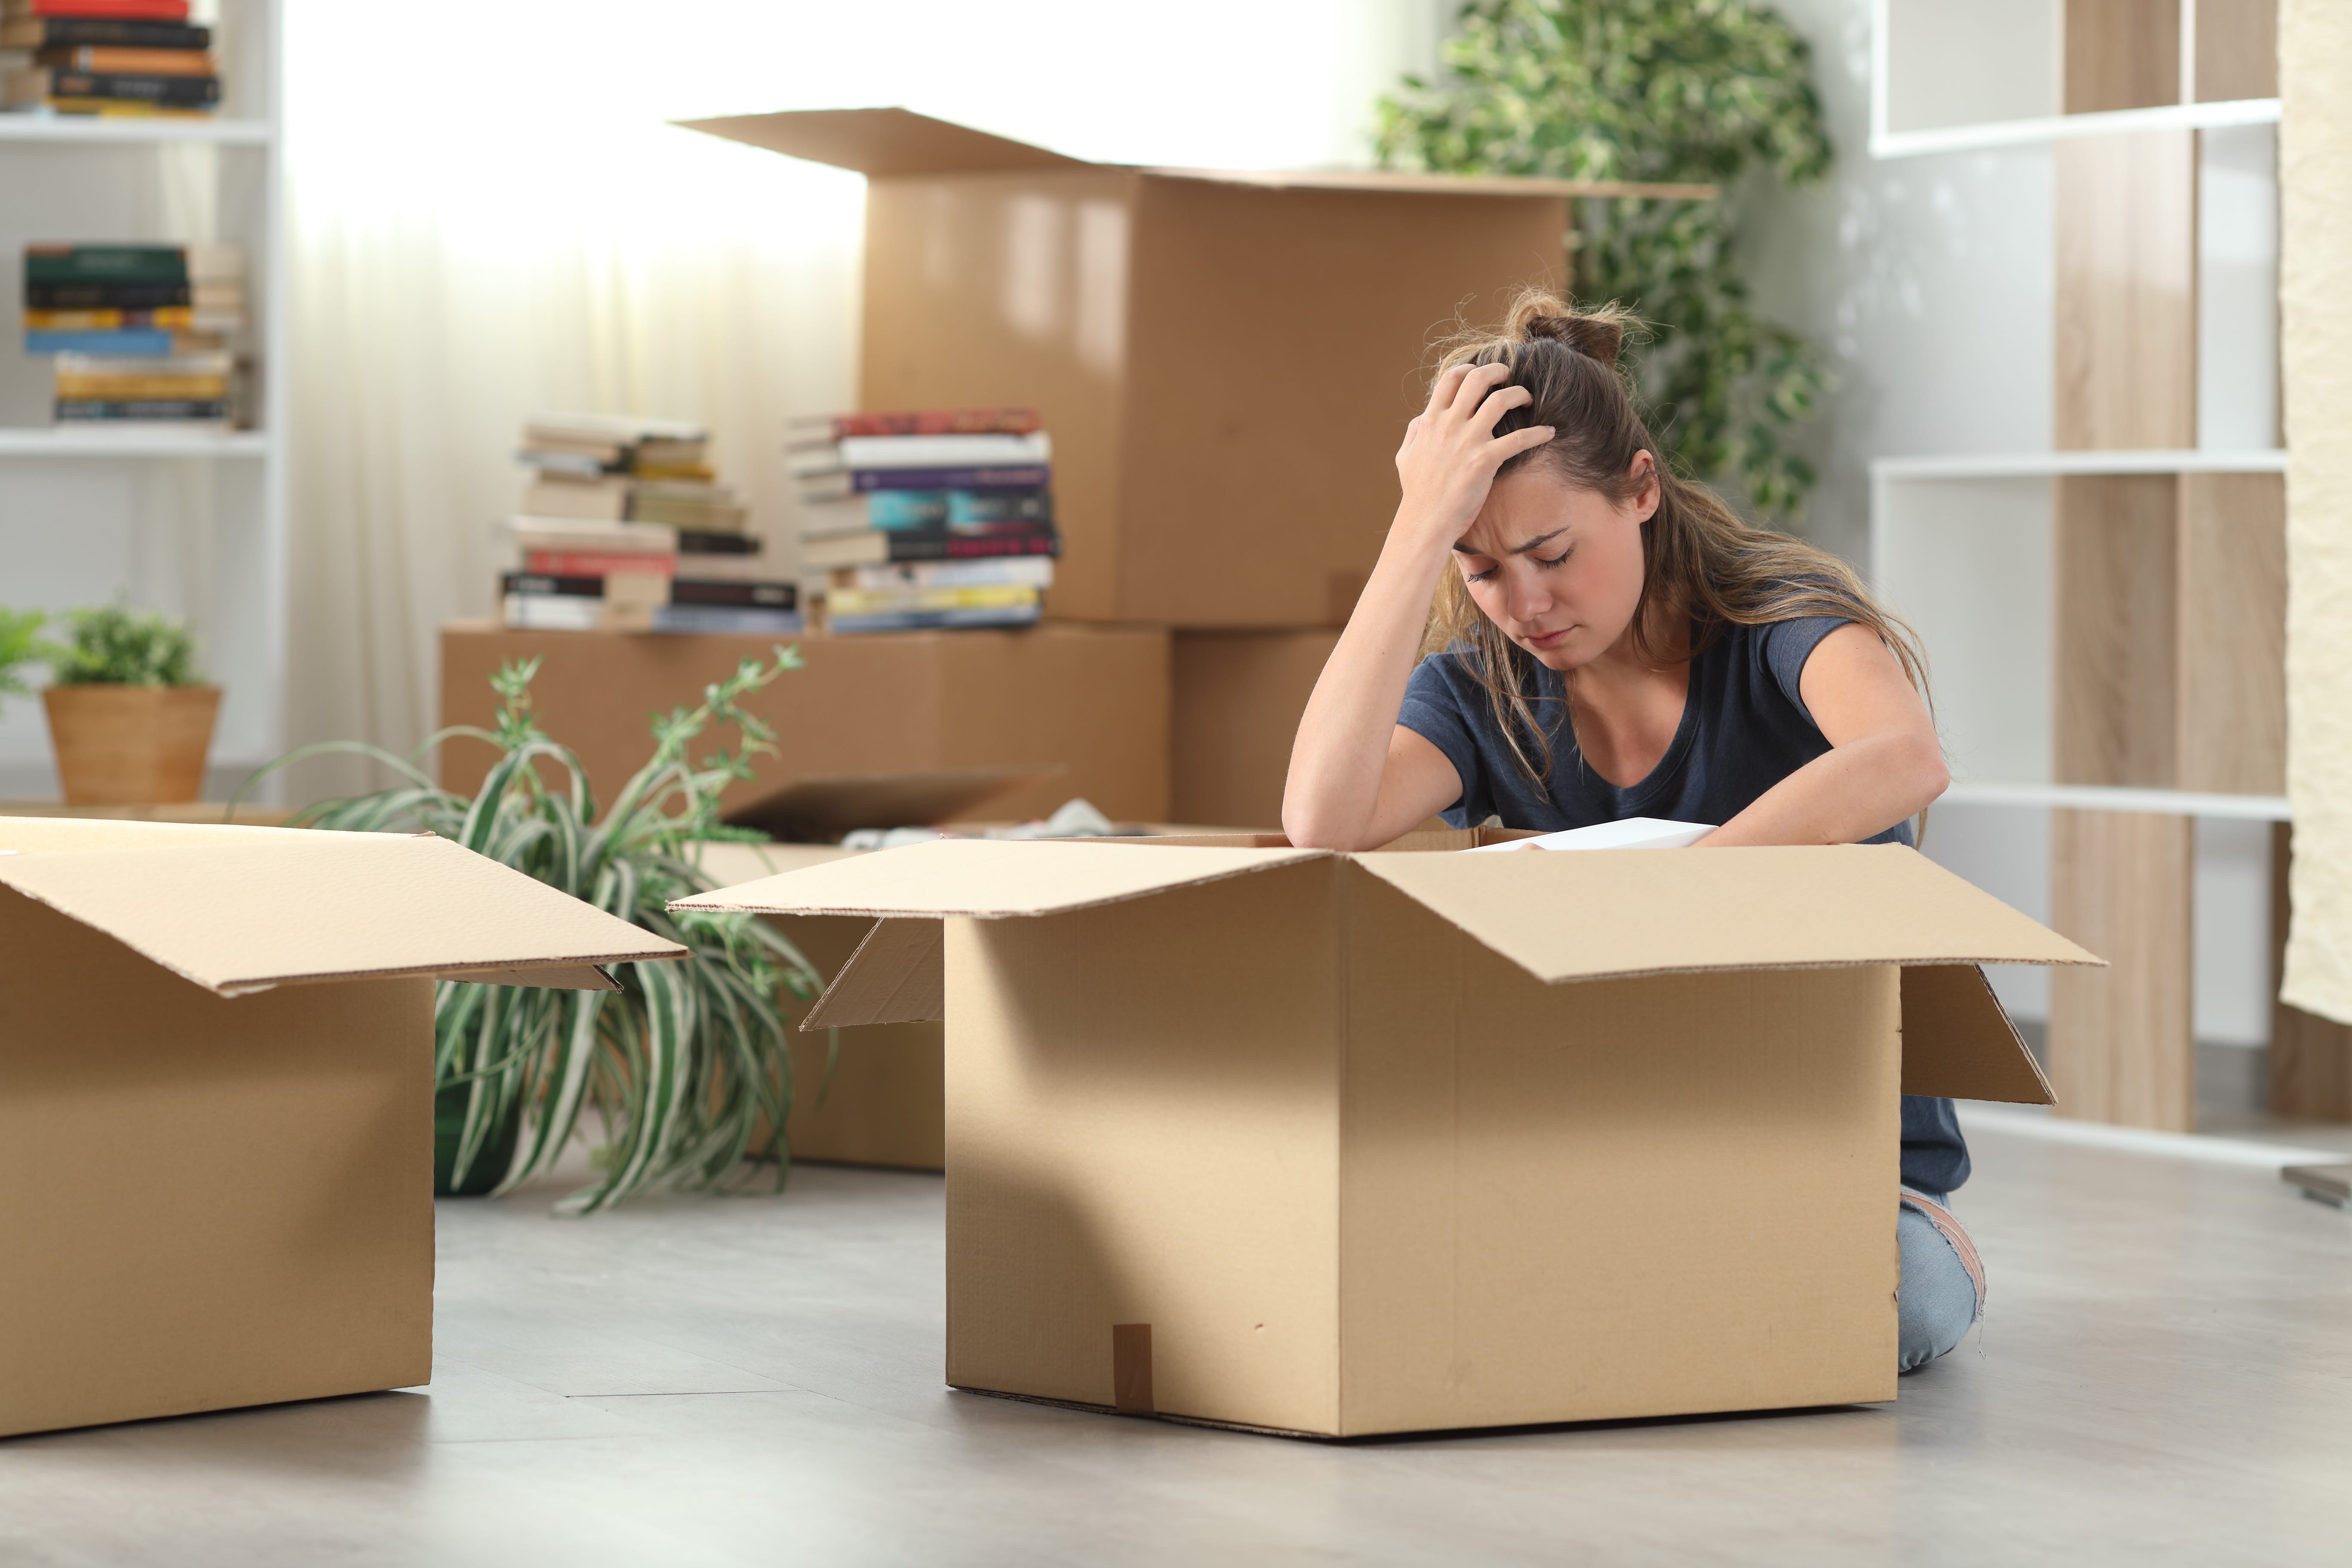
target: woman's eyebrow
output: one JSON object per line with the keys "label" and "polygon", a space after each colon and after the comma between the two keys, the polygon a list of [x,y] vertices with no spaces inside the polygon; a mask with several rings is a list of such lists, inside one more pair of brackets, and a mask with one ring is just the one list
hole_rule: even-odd
{"label": "woman's eyebrow", "polygon": [[[1569,531],[1569,525],[1564,526],[1523,542],[1507,552],[1514,554],[1524,554],[1536,550],[1551,542]],[[1453,547],[1455,552],[1469,555],[1479,555],[1485,552],[1457,542]]]}

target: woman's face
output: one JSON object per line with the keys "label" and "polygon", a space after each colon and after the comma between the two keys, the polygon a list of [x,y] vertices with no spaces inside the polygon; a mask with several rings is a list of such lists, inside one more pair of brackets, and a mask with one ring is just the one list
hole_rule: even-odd
{"label": "woman's face", "polygon": [[1651,456],[1638,453],[1629,474],[1638,481],[1630,500],[1622,506],[1595,490],[1572,486],[1540,465],[1531,465],[1497,480],[1472,527],[1454,546],[1454,559],[1476,605],[1517,644],[1551,669],[1565,671],[1585,665],[1616,645],[1631,626],[1645,576],[1641,525],[1656,509],[1660,495]]}

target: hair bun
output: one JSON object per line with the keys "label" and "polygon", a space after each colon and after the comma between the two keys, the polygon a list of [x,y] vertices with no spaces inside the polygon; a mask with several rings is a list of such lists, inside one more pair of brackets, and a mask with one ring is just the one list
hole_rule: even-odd
{"label": "hair bun", "polygon": [[1625,333],[1623,321],[1612,315],[1571,313],[1562,314],[1532,314],[1518,325],[1528,339],[1546,338],[1557,341],[1613,369],[1622,346]]}

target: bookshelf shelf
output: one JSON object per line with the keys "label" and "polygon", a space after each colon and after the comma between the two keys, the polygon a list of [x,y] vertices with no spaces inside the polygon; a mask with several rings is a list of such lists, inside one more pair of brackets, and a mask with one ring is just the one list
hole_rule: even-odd
{"label": "bookshelf shelf", "polygon": [[110,145],[144,145],[182,142],[266,146],[275,139],[275,127],[270,121],[228,118],[128,117],[117,118],[0,114],[0,142],[52,142]]}
{"label": "bookshelf shelf", "polygon": [[2049,451],[2020,454],[1979,454],[1892,457],[1874,459],[1870,468],[1875,481],[1927,481],[2019,479],[2092,475],[2284,472],[2287,454],[2284,448],[2211,449],[2210,448]]}
{"label": "bookshelf shelf", "polygon": [[49,427],[0,428],[0,458],[87,459],[125,458],[267,458],[274,448],[267,432],[187,430],[159,426],[134,430],[83,430]]}
{"label": "bookshelf shelf", "polygon": [[2280,100],[2269,98],[2214,102],[2171,104],[2133,109],[2047,116],[1903,131],[1874,131],[1868,142],[1872,156],[1881,160],[2037,144],[2074,138],[2169,130],[2200,130],[2275,123],[2280,120]]}
{"label": "bookshelf shelf", "polygon": [[1962,780],[1952,784],[1938,804],[2105,811],[2274,822],[2291,821],[2288,798],[2283,795],[2242,795],[2160,789]]}

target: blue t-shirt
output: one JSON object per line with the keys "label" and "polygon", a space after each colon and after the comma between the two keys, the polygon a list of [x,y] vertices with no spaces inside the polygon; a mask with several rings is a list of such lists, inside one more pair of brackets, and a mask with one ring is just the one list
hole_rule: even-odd
{"label": "blue t-shirt", "polygon": [[[1615,786],[1585,766],[1568,720],[1562,676],[1534,662],[1527,695],[1551,750],[1549,778],[1540,785],[1527,776],[1496,723],[1488,694],[1476,679],[1475,655],[1459,647],[1425,658],[1410,679],[1398,723],[1428,740],[1453,763],[1464,793],[1443,815],[1454,826],[1473,826],[1497,815],[1507,827],[1555,831],[1639,816],[1720,826],[1802,765],[1832,749],[1803,703],[1799,686],[1803,668],[1817,645],[1845,620],[1816,616],[1757,626],[1726,626],[1692,661],[1684,714],[1666,752],[1648,776],[1625,788]],[[1905,1096],[1902,1107],[1902,1176],[1906,1186],[1947,1194],[1966,1181],[1970,1162],[1949,1100]],[[1913,843],[1907,821],[1873,837],[1867,843]]]}

